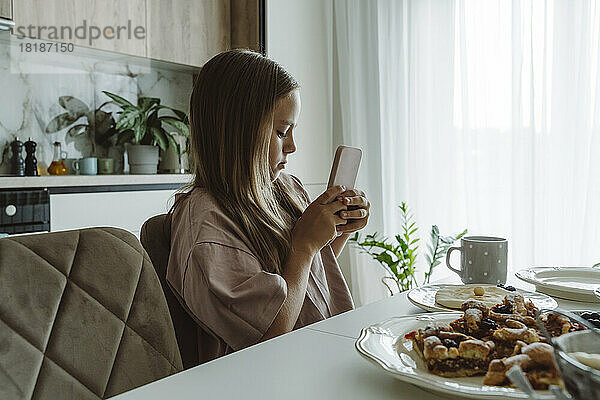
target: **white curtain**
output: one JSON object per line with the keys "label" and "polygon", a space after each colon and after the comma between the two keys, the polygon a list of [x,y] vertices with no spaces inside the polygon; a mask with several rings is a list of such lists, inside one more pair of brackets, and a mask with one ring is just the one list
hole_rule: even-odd
{"label": "white curtain", "polygon": [[[363,148],[363,156],[356,186],[368,194],[373,210],[384,210],[382,187],[381,129],[379,106],[380,101],[377,38],[378,34],[376,29],[378,17],[376,1],[334,1],[334,69],[333,74],[340,79],[334,79],[333,89],[334,93],[334,141],[338,144],[345,144]],[[345,259],[350,265],[350,286],[356,306],[383,298],[387,291],[380,281],[384,273],[383,269],[350,246],[347,246],[348,255]],[[373,212],[366,230],[383,232],[384,227],[384,215],[380,212]]]}
{"label": "white curtain", "polygon": [[[357,1],[337,0],[334,4],[337,91],[341,124],[341,142],[365,146],[370,161],[362,166],[361,177],[372,199],[374,220],[366,230],[394,234],[400,226],[396,205],[405,200],[412,209],[419,224],[421,240],[426,240],[432,224],[437,224],[444,234],[456,233],[467,227],[470,233],[508,237],[510,272],[532,265],[590,265],[600,260],[600,79],[599,72],[600,1],[412,0],[406,1],[388,0]],[[360,304],[385,296],[378,279],[381,269],[357,255],[352,268],[352,288]],[[435,274],[438,278],[450,272],[440,266]],[[425,267],[421,256],[421,273]]]}

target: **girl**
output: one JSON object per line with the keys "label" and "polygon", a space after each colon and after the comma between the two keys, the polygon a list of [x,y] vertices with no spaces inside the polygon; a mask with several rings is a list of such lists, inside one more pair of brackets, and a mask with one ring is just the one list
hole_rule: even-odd
{"label": "girl", "polygon": [[[363,228],[368,221],[370,204],[362,191],[331,187],[312,202],[298,179],[283,172],[289,156],[296,151],[294,136],[300,109],[299,84],[279,64],[257,53],[234,49],[215,56],[203,66],[195,81],[190,103],[191,149],[194,164],[194,180],[191,190],[176,202],[172,212],[171,249],[166,278],[199,325],[199,360],[204,362],[351,309],[354,305],[336,259],[351,233]],[[349,205],[358,206],[353,211],[347,211]]]}

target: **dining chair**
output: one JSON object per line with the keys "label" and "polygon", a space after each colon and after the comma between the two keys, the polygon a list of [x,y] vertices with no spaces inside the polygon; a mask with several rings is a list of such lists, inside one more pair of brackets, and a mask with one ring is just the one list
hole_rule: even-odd
{"label": "dining chair", "polygon": [[183,370],[182,364],[167,304],[150,259],[135,236],[120,228],[95,228],[0,238],[0,359],[0,399],[104,399]]}
{"label": "dining chair", "polygon": [[151,259],[161,284],[168,305],[179,347],[184,369],[190,368],[199,364],[198,349],[198,326],[186,309],[181,300],[177,297],[167,281],[166,276],[168,262],[170,250],[171,214],[162,214],[150,218],[143,225],[140,232],[140,239],[143,246],[146,250]]}

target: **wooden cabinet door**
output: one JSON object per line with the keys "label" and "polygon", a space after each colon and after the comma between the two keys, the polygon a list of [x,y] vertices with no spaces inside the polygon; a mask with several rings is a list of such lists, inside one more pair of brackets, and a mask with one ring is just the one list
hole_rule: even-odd
{"label": "wooden cabinet door", "polygon": [[147,51],[148,57],[190,65],[200,66],[217,53],[229,49],[230,45],[230,2],[221,0],[173,0],[169,1],[159,0],[147,0],[147,16],[148,32]]}
{"label": "wooden cabinet door", "polygon": [[[45,40],[50,40],[173,62],[195,66],[200,66],[217,53],[233,47],[247,47],[258,50],[258,0],[43,0],[19,0],[14,2],[12,15],[16,25],[16,33]],[[0,0],[0,10],[9,9],[11,0]],[[100,37],[95,39],[90,37],[92,26],[100,31]],[[85,31],[85,37],[77,37],[77,27],[80,33]],[[52,35],[53,26],[60,33]],[[137,38],[134,31],[137,27],[139,34]]]}
{"label": "wooden cabinet door", "polygon": [[[33,37],[113,51],[138,56],[146,56],[146,39],[148,32],[148,28],[146,24],[146,0],[46,0],[42,2],[38,0],[18,0],[14,5],[14,17],[16,28],[23,27],[23,31],[29,36],[28,26],[33,25]],[[57,27],[58,37],[52,35],[51,27]],[[98,35],[98,30],[100,37],[93,39],[92,35]],[[38,27],[47,27],[39,31]],[[69,39],[69,27],[72,33]]]}
{"label": "wooden cabinet door", "polygon": [[12,15],[11,0],[0,0],[0,18],[11,19],[12,19]]}

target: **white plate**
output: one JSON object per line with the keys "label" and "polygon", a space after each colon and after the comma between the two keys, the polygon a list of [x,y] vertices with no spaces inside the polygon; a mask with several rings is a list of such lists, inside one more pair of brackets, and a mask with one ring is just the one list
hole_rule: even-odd
{"label": "white plate", "polygon": [[517,277],[522,280],[535,285],[537,291],[561,298],[578,301],[589,302],[600,302],[600,300],[594,295],[594,291],[600,287],[600,268],[580,266],[541,266],[539,267],[533,267],[521,270],[516,273]]}
{"label": "white plate", "polygon": [[[408,293],[407,296],[410,302],[419,307],[428,311],[459,311],[457,310],[451,309],[436,303],[435,298],[437,291],[443,288],[457,286],[455,287],[470,286],[474,287],[479,286],[489,286],[487,285],[476,284],[464,285],[440,284],[431,284],[411,289]],[[516,290],[522,294],[525,300],[531,300],[538,309],[553,309],[558,307],[558,303],[552,298],[544,294],[526,291],[519,289]]]}
{"label": "white plate", "polygon": [[[447,378],[435,375],[429,372],[426,366],[413,347],[413,343],[409,340],[404,338],[405,334],[422,327],[433,321],[450,322],[460,317],[463,313],[457,312],[450,313],[446,312],[392,318],[384,322],[362,329],[361,333],[355,344],[356,349],[362,356],[399,380],[416,385],[425,390],[448,396],[478,399],[528,399],[527,395],[518,389],[483,385],[483,376],[458,378]],[[555,399],[548,391],[537,391],[540,395],[539,399]]]}

